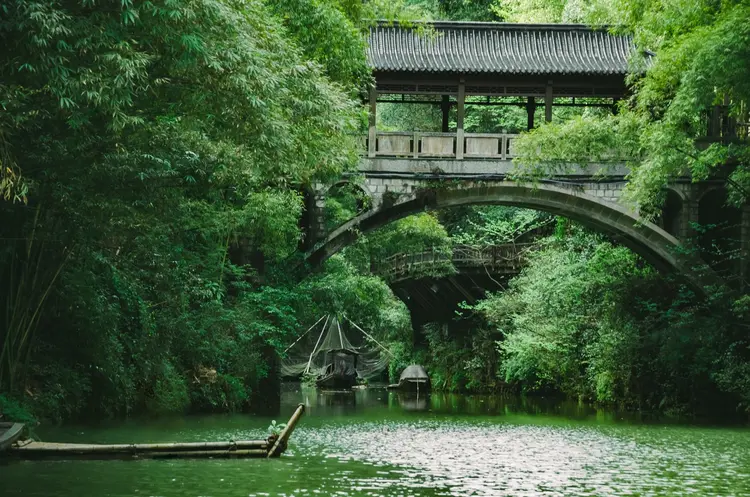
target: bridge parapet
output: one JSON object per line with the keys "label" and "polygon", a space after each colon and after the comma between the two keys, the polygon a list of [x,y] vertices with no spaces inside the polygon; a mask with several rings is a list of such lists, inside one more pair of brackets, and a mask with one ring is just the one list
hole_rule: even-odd
{"label": "bridge parapet", "polygon": [[513,144],[519,134],[469,133],[463,133],[463,139],[459,139],[459,132],[376,132],[375,137],[376,143],[370,148],[369,137],[365,141],[365,147],[368,151],[368,157],[408,157],[416,159],[421,158],[478,158],[502,160],[510,160],[515,158]]}

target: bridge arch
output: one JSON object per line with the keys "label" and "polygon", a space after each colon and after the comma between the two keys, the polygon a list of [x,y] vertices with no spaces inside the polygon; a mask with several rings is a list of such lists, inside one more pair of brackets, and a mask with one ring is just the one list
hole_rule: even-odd
{"label": "bridge arch", "polygon": [[354,190],[358,190],[365,196],[369,198],[373,197],[374,193],[367,182],[360,182],[349,179],[341,179],[320,189],[317,194],[328,196],[337,190],[345,188],[350,188]]}
{"label": "bridge arch", "polygon": [[[322,201],[320,211],[323,217],[324,228],[323,233],[332,228],[332,225],[342,218],[350,215],[359,216],[371,209],[373,205],[374,194],[366,182],[358,182],[347,179],[342,179],[331,185],[318,190],[316,193],[317,198]],[[336,212],[343,208],[346,212]]]}
{"label": "bridge arch", "polygon": [[307,262],[316,266],[356,240],[359,234],[372,231],[398,219],[426,210],[433,210],[466,205],[504,205],[535,209],[570,218],[601,232],[607,233],[642,257],[659,270],[679,273],[696,289],[702,292],[707,285],[723,285],[721,279],[705,267],[705,263],[698,257],[681,250],[678,239],[653,223],[646,221],[623,205],[584,193],[575,189],[546,183],[536,184],[505,181],[488,185],[475,184],[445,188],[430,188],[418,189],[410,195],[402,195],[393,202],[385,202],[378,208],[362,213],[334,230],[306,256]]}

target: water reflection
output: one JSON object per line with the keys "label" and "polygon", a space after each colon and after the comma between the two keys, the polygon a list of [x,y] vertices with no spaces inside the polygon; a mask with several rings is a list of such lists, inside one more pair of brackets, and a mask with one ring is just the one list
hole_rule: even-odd
{"label": "water reflection", "polygon": [[643,422],[642,416],[637,413],[620,412],[609,409],[601,409],[582,403],[551,398],[479,395],[469,395],[445,393],[421,393],[386,390],[385,386],[377,385],[365,389],[348,391],[323,391],[291,383],[286,383],[282,395],[282,411],[286,412],[299,402],[301,397],[307,408],[328,415],[350,415],[357,412],[371,411],[385,407],[391,411],[431,412],[435,414],[486,415],[492,416],[513,415],[536,415],[559,416],[572,419],[584,420],[591,419],[600,421]]}
{"label": "water reflection", "polygon": [[430,407],[430,403],[429,394],[423,394],[419,395],[415,393],[396,393],[395,395],[398,403],[401,407],[403,409],[407,411],[427,411]]}
{"label": "water reflection", "polygon": [[[617,413],[599,410],[577,403],[561,403],[550,400],[435,394],[416,396],[374,388],[352,392],[323,392],[286,384],[282,396],[281,418],[287,415],[302,401],[309,410],[294,434],[288,452],[279,460],[194,460],[118,462],[107,461],[19,463],[0,468],[0,494],[19,497],[170,496],[199,497],[338,495],[356,497],[512,496],[517,497],[603,496],[616,495],[669,496],[695,495],[703,497],[750,496],[750,429],[646,425]],[[47,440],[118,442],[186,440],[190,441],[258,438],[264,434],[270,418],[243,414],[125,422],[105,428],[68,428],[48,431]]]}
{"label": "water reflection", "polygon": [[352,408],[356,407],[357,396],[354,391],[345,392],[331,391],[316,391],[316,404],[328,407],[341,407],[344,409],[333,409],[333,412],[344,413],[353,410]]}

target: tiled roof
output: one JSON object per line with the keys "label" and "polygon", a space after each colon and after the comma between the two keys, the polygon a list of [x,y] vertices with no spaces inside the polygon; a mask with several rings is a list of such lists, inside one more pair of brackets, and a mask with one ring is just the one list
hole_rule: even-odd
{"label": "tiled roof", "polygon": [[559,24],[530,24],[455,22],[436,22],[430,24],[435,32],[421,35],[413,29],[381,23],[370,29],[368,60],[372,68],[377,71],[436,72],[527,74],[624,74],[628,71],[630,55],[636,50],[630,37],[613,35],[604,30],[596,30],[583,25]]}

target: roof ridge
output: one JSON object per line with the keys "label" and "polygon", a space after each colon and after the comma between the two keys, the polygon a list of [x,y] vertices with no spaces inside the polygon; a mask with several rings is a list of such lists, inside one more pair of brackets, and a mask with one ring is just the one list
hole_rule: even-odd
{"label": "roof ridge", "polygon": [[482,29],[532,30],[538,29],[568,31],[580,30],[593,32],[598,31],[604,31],[617,27],[612,25],[591,25],[579,23],[520,23],[479,21],[421,20],[404,22],[403,24],[399,21],[392,21],[381,19],[377,19],[376,22],[377,27],[384,27],[403,28],[408,29],[413,26],[430,26],[436,28],[464,28],[468,27]]}

